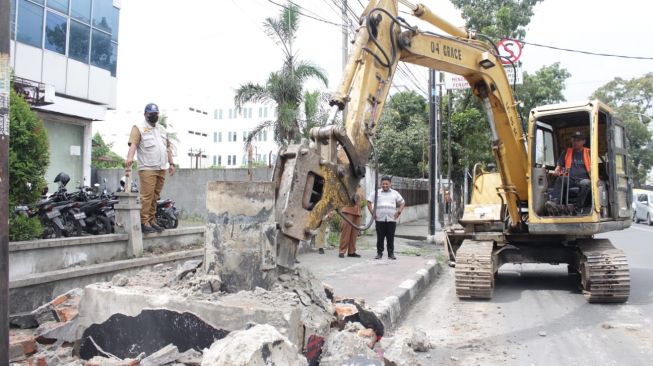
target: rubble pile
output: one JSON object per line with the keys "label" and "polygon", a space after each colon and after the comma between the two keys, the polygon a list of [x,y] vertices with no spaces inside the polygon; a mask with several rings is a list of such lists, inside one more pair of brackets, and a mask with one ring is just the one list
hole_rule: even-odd
{"label": "rubble pile", "polygon": [[[11,361],[18,365],[248,365],[330,365],[353,364],[386,365],[418,365],[415,352],[424,352],[432,347],[424,332],[411,329],[401,329],[391,338],[385,337],[384,325],[376,315],[366,307],[363,301],[335,296],[332,288],[322,283],[307,269],[301,267],[292,271],[280,271],[277,282],[268,290],[258,287],[251,291],[225,293],[220,276],[203,274],[201,261],[189,261],[177,267],[158,265],[129,277],[117,275],[111,281],[87,286],[86,290],[76,289],[60,296],[30,313],[20,314],[11,318],[11,326],[29,329],[11,329]],[[88,324],[85,312],[100,312],[116,301],[116,311]],[[79,309],[80,300],[84,293],[84,305],[96,310]],[[96,291],[91,306],[86,300],[92,291]],[[134,299],[151,301],[134,305]],[[226,327],[215,327],[215,322],[222,322]]]}

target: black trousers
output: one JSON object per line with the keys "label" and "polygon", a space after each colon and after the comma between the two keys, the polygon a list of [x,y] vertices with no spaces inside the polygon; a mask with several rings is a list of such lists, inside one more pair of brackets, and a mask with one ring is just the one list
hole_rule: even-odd
{"label": "black trousers", "polygon": [[396,227],[396,222],[390,222],[376,221],[377,245],[377,253],[382,254],[384,250],[384,238],[387,242],[387,251],[389,256],[394,255],[394,239]]}

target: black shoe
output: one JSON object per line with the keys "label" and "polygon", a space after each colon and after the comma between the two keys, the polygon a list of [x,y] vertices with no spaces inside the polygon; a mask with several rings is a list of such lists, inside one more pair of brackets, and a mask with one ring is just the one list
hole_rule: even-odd
{"label": "black shoe", "polygon": [[157,232],[154,228],[148,225],[142,225],[141,227],[143,235],[144,234],[153,233]]}
{"label": "black shoe", "polygon": [[382,254],[377,254],[374,259],[382,259]]}
{"label": "black shoe", "polygon": [[151,222],[150,225],[155,231],[160,232],[164,231],[164,228],[153,222]]}
{"label": "black shoe", "polygon": [[339,253],[339,258],[344,258],[344,253]]}
{"label": "black shoe", "polygon": [[388,255],[388,258],[392,260],[396,260],[397,258],[393,255]]}
{"label": "black shoe", "polygon": [[318,251],[319,254],[325,254],[325,252],[323,248],[319,248]]}
{"label": "black shoe", "polygon": [[356,253],[351,253],[353,254],[347,254],[348,257],[356,257],[358,258],[362,256]]}

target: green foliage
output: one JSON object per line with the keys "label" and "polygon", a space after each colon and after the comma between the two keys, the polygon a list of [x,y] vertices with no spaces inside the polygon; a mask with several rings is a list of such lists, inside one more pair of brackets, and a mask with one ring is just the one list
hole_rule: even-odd
{"label": "green foliage", "polygon": [[214,169],[216,170],[221,169],[225,169],[225,167],[221,165],[212,165],[207,169]]}
{"label": "green foliage", "polygon": [[250,145],[252,140],[260,131],[268,127],[273,127],[275,141],[281,145],[299,142],[300,138],[307,133],[309,117],[314,115],[315,110],[304,110],[309,113],[305,122],[300,119],[300,107],[304,98],[315,98],[311,95],[303,95],[303,85],[307,80],[312,78],[322,81],[324,85],[328,85],[328,80],[323,70],[310,62],[296,60],[291,45],[296,36],[299,24],[299,14],[297,6],[291,3],[284,7],[278,18],[267,18],[264,23],[265,32],[280,45],[284,55],[283,64],[280,70],[271,73],[264,85],[248,82],[239,87],[234,98],[234,104],[238,110],[246,103],[271,102],[276,103],[276,120],[265,121],[255,128],[245,144]]}
{"label": "green foliage", "polygon": [[38,217],[34,217],[30,218],[23,216],[18,215],[10,218],[10,224],[9,241],[17,241],[30,240],[41,237],[43,230]]}
{"label": "green foliage", "polygon": [[562,102],[565,101],[563,93],[565,86],[565,82],[571,75],[565,68],[561,68],[559,62],[548,66],[544,66],[531,75],[524,71],[523,77],[524,83],[517,88],[517,100],[524,102],[523,112],[524,118],[527,119],[529,111],[537,106]]}
{"label": "green foliage", "polygon": [[462,12],[462,16],[466,23],[467,29],[473,29],[482,34],[492,37],[505,38],[503,37],[516,38],[523,38],[526,33],[525,27],[530,23],[530,19],[533,14],[533,7],[543,0],[486,0],[482,1],[474,0],[451,0],[452,4]]}
{"label": "green foliage", "polygon": [[[18,203],[25,204],[33,204],[39,199],[40,193],[46,185],[44,175],[49,164],[49,144],[46,130],[42,121],[35,112],[31,110],[29,104],[20,96],[12,90],[10,98],[10,126],[9,163],[10,192],[9,197],[10,206],[14,206]],[[28,189],[28,183],[32,185]]]}
{"label": "green foliage", "polygon": [[426,100],[414,91],[396,93],[387,102],[380,120],[380,126],[375,137],[376,151],[381,171],[385,173],[405,177],[423,178],[427,171],[425,170],[428,153],[428,117]]}
{"label": "green foliage", "polygon": [[[9,164],[9,208],[10,212],[18,204],[30,205],[36,203],[40,196],[40,193],[46,185],[44,175],[49,163],[49,146],[47,132],[42,121],[38,117],[36,113],[31,110],[29,104],[11,89],[10,102],[10,119]],[[12,217],[9,221],[9,234],[10,240],[22,240],[41,236],[42,230],[39,220],[28,220],[23,217]]]}
{"label": "green foliage", "polygon": [[592,98],[597,98],[611,106],[624,122],[630,145],[629,149],[630,157],[629,164],[635,187],[639,187],[646,183],[646,175],[653,165],[653,143],[650,128],[653,112],[653,73],[648,73],[640,77],[627,80],[618,77],[599,88],[593,93]]}
{"label": "green foliage", "polygon": [[93,136],[92,145],[92,166],[99,168],[124,168],[124,159],[116,153],[111,150],[112,144],[107,144],[102,138],[100,134],[96,132],[97,133]]}

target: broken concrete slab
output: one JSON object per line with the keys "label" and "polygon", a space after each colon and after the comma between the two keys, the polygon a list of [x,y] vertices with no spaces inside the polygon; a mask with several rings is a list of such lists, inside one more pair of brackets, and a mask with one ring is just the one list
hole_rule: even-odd
{"label": "broken concrete slab", "polygon": [[350,365],[346,361],[355,356],[359,356],[360,359],[380,360],[376,353],[369,347],[364,339],[350,332],[344,332],[332,331],[327,338],[323,350],[322,356],[320,362],[320,366],[331,366]]}
{"label": "broken concrete slab", "polygon": [[[183,294],[179,291],[167,288],[125,287],[113,287],[106,283],[88,285],[84,290],[84,295],[80,310],[80,320],[81,330],[106,321],[115,314],[134,317],[141,313],[142,309],[165,309],[181,313],[186,312],[194,314],[203,321],[215,328],[230,331],[243,329],[248,322],[267,323],[279,328],[294,344],[302,344],[304,333],[301,317],[302,308],[295,293],[286,292],[271,292],[258,296],[245,291],[236,294],[218,295],[214,294],[206,295],[197,292],[192,295]],[[160,345],[155,351],[171,342],[167,342]]]}
{"label": "broken concrete slab", "polygon": [[72,343],[78,340],[77,336],[79,325],[78,317],[68,322],[50,322],[41,324],[37,330],[37,339],[40,344],[50,344],[58,341]]}
{"label": "broken concrete slab", "polygon": [[185,262],[177,268],[176,279],[178,281],[182,279],[187,275],[192,272],[194,273],[202,264],[204,262],[201,260],[190,260]]}
{"label": "broken concrete slab", "polygon": [[37,308],[31,313],[39,324],[42,324],[50,321],[65,322],[70,320],[77,316],[80,301],[82,294],[82,289],[76,288],[65,293],[57,297],[51,301]]}
{"label": "broken concrete slab", "polygon": [[182,313],[164,309],[155,309],[151,310],[144,310],[135,316],[128,316],[121,314],[115,314],[102,323],[92,325],[85,330],[80,340],[80,358],[89,359],[109,353],[121,358],[135,358],[142,353],[151,355],[171,343],[183,352],[192,348],[198,350],[211,345],[215,340],[220,339],[227,335],[228,331],[211,326],[195,315],[187,312]]}
{"label": "broken concrete slab", "polygon": [[385,338],[381,340],[381,349],[383,349],[383,355],[386,366],[420,366],[421,364],[418,360],[415,353],[405,340],[407,338],[399,337],[397,338]]}
{"label": "broken concrete slab", "polygon": [[276,226],[274,214],[274,182],[208,182],[207,187],[206,205],[208,213],[209,229],[206,235],[206,252],[205,273],[210,274],[218,274],[223,282],[223,291],[236,292],[242,290],[249,290],[259,287],[268,289],[277,281],[276,266]]}
{"label": "broken concrete slab", "polygon": [[214,343],[204,354],[201,365],[206,366],[255,366],[278,365],[308,365],[303,355],[299,354],[297,347],[273,327],[267,324],[258,324],[246,330],[232,332],[226,337]]}
{"label": "broken concrete slab", "polygon": [[15,314],[9,314],[9,322],[10,326],[15,327],[22,329],[29,329],[38,327],[39,324],[34,315],[30,312],[23,312]]}
{"label": "broken concrete slab", "polygon": [[177,360],[180,356],[178,348],[172,344],[167,345],[158,351],[148,356],[141,361],[140,366],[154,366],[165,365],[173,362]]}

